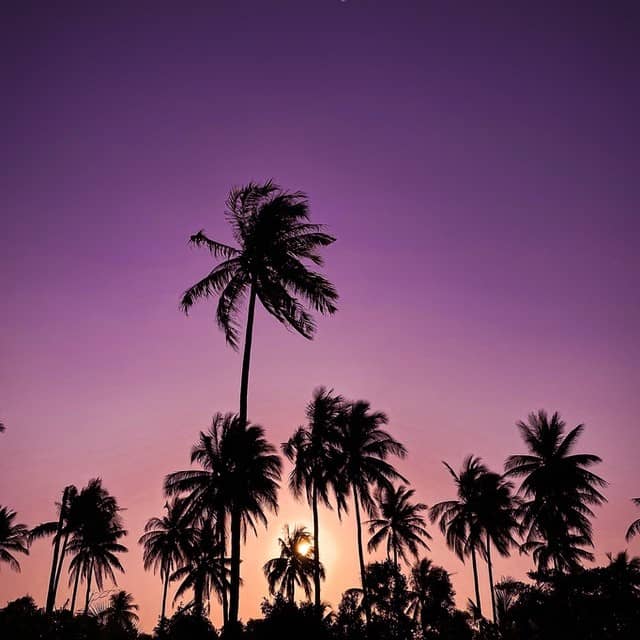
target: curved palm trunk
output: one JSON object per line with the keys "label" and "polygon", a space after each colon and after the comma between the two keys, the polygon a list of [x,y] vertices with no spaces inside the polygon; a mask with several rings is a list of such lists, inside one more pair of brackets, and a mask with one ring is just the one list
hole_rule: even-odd
{"label": "curved palm trunk", "polygon": [[71,603],[71,607],[70,612],[71,610],[72,615],[75,615],[75,608],[80,576],[80,571],[78,570],[75,577],[73,593]]}
{"label": "curved palm trunk", "polygon": [[58,526],[58,530],[56,533],[53,553],[51,570],[48,587],[47,597],[45,609],[45,613],[48,614],[52,613],[54,607],[55,597],[55,589],[57,572],[59,561],[61,527],[62,525],[62,514],[61,514]]}
{"label": "curved palm trunk", "polygon": [[221,559],[223,570],[223,580],[221,596],[222,602],[223,625],[227,624],[229,617],[228,586],[226,574],[224,570],[226,566],[226,526],[224,510],[221,510],[218,515],[217,520],[219,531],[221,554]]}
{"label": "curved palm trunk", "polygon": [[91,562],[87,579],[87,585],[84,610],[84,615],[87,615],[88,613],[90,598],[93,569],[93,559]]}
{"label": "curved palm trunk", "polygon": [[244,350],[241,377],[240,400],[240,408],[239,413],[240,423],[246,427],[247,419],[248,391],[250,362],[252,343],[252,337],[255,311],[256,293],[257,295],[255,283],[252,283],[250,291],[248,313],[245,337]]}
{"label": "curved palm trunk", "polygon": [[366,573],[362,540],[362,529],[360,513],[358,493],[355,484],[352,484],[353,495],[355,510],[357,529],[357,537],[359,560],[363,597],[363,605],[365,612],[367,631],[370,623],[370,614],[368,593],[366,583]]}
{"label": "curved palm trunk", "polygon": [[488,573],[490,588],[491,601],[493,622],[497,623],[497,618],[495,596],[491,556],[490,550],[491,548],[491,538],[488,533],[486,542],[487,546],[487,557]]}
{"label": "curved palm trunk", "polygon": [[476,559],[475,548],[472,547],[471,552],[473,573],[474,577],[474,584],[476,600],[476,604],[479,614],[482,615],[481,603],[480,596],[477,565]]}
{"label": "curved palm trunk", "polygon": [[317,497],[317,488],[314,481],[312,500],[313,522],[314,552],[314,573],[313,577],[314,581],[314,602],[317,614],[321,616],[321,597],[319,543],[319,523]]}
{"label": "curved palm trunk", "polygon": [[165,622],[166,616],[166,602],[168,589],[169,577],[169,568],[168,566],[163,570],[164,575],[163,580],[163,590],[161,610],[161,619],[160,617],[161,624]]}
{"label": "curved palm trunk", "polygon": [[240,511],[234,508],[231,513],[231,556],[230,579],[229,617],[228,621],[234,628],[239,618],[239,597],[240,575],[241,528],[241,516]]}
{"label": "curved palm trunk", "polygon": [[64,561],[67,551],[67,547],[69,536],[69,532],[65,536],[64,542],[61,549],[60,554],[55,580],[53,594],[53,601],[52,606],[55,607],[55,602]]}

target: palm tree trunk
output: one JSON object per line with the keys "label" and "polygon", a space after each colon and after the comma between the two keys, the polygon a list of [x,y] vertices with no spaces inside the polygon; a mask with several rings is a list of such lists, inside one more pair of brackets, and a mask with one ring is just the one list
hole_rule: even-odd
{"label": "palm tree trunk", "polygon": [[257,294],[255,282],[252,281],[250,292],[247,322],[246,329],[241,377],[240,400],[240,409],[239,413],[240,423],[245,427],[247,423],[248,388],[253,329],[256,297]]}
{"label": "palm tree trunk", "polygon": [[370,617],[369,602],[366,581],[366,573],[362,540],[362,529],[359,505],[358,493],[355,484],[352,484],[353,495],[357,529],[357,536],[359,560],[363,597],[363,604],[365,612],[366,621],[368,630],[370,622]]}
{"label": "palm tree trunk", "polygon": [[54,607],[55,595],[55,588],[59,553],[62,522],[62,509],[61,512],[57,531],[55,535],[55,539],[53,553],[51,571],[49,580],[45,611],[46,615],[52,613]]}
{"label": "palm tree trunk", "polygon": [[[224,510],[221,510],[217,518],[220,541],[222,566],[226,568],[226,519]],[[227,624],[229,617],[229,613],[228,590],[226,572],[223,571],[223,580],[221,598],[222,599],[223,625]]]}
{"label": "palm tree trunk", "polygon": [[84,615],[87,615],[88,613],[90,598],[91,589],[91,585],[93,570],[93,560],[92,558],[90,565],[87,580],[87,584],[86,595],[85,600]]}
{"label": "palm tree trunk", "polygon": [[69,533],[66,533],[64,541],[61,550],[55,578],[53,593],[53,606],[55,606],[55,600],[57,592],[62,571],[62,569],[67,550],[67,546],[69,537]]}
{"label": "palm tree trunk", "polygon": [[495,597],[491,556],[490,550],[491,548],[491,537],[487,532],[487,537],[486,541],[487,547],[487,556],[488,574],[490,586],[490,590],[493,622],[497,623],[497,618]]}
{"label": "palm tree trunk", "polygon": [[393,547],[393,560],[395,568],[397,571],[399,569],[398,564],[397,552],[397,548],[394,544]]}
{"label": "palm tree trunk", "polygon": [[234,507],[231,512],[231,556],[230,581],[229,623],[232,627],[236,628],[239,617],[239,599],[240,577],[240,562],[241,540],[241,514],[239,510]]}
{"label": "palm tree trunk", "polygon": [[476,606],[480,615],[482,615],[481,603],[480,596],[477,565],[476,559],[475,548],[472,547],[471,552],[473,573],[474,577],[474,582],[476,601]]}
{"label": "palm tree trunk", "polygon": [[317,497],[317,488],[314,481],[312,496],[313,526],[314,550],[314,601],[317,615],[321,615],[321,595],[320,572],[319,539],[319,523]]}
{"label": "palm tree trunk", "polygon": [[161,616],[160,620],[162,625],[164,623],[166,616],[166,602],[168,589],[169,577],[169,569],[167,565],[164,571],[164,578],[163,591],[161,611]]}
{"label": "palm tree trunk", "polygon": [[75,609],[77,593],[79,584],[80,571],[78,567],[75,578],[72,598],[71,605],[71,614],[75,616]]}

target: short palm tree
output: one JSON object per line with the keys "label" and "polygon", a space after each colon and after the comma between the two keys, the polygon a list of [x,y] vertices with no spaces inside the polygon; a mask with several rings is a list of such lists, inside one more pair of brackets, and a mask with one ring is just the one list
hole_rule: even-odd
{"label": "short palm tree", "polygon": [[339,423],[340,474],[344,485],[351,488],[357,528],[357,541],[364,609],[368,621],[370,617],[362,536],[361,506],[372,518],[376,512],[376,506],[372,493],[375,487],[390,487],[392,481],[398,479],[406,481],[387,460],[390,456],[406,457],[406,448],[381,427],[388,423],[388,418],[383,412],[371,411],[370,404],[365,400],[347,403],[341,412]]}
{"label": "short palm tree", "polygon": [[[289,603],[294,603],[296,586],[302,587],[307,598],[311,598],[311,580],[314,570],[314,558],[315,552],[312,536],[305,527],[297,526],[291,531],[287,524],[284,528],[284,535],[278,541],[280,548],[280,556],[271,559],[264,565],[263,570],[268,582],[269,593],[273,595],[277,592],[283,595]],[[320,575],[324,579],[324,570],[320,564]]]}
{"label": "short palm tree", "polygon": [[331,509],[331,494],[333,494],[339,512],[346,508],[344,487],[340,485],[338,443],[339,439],[338,420],[344,402],[341,396],[337,396],[330,390],[321,387],[314,390],[312,399],[306,407],[307,425],[299,427],[288,441],[282,445],[283,453],[294,465],[289,477],[289,487],[295,497],[300,498],[304,495],[312,509],[314,550],[313,559],[314,601],[317,612],[322,610],[321,597],[321,567],[319,545],[319,519],[318,510],[319,502]]}
{"label": "short palm tree", "polygon": [[174,597],[174,603],[190,589],[193,593],[192,607],[195,614],[199,616],[205,615],[205,603],[209,603],[212,590],[222,601],[221,594],[227,591],[228,572],[226,559],[221,556],[219,537],[211,521],[205,521],[197,531],[195,544],[188,548],[184,560],[184,564],[175,570],[171,577],[171,581],[180,581]]}
{"label": "short palm tree", "polygon": [[132,594],[122,590],[110,595],[107,606],[98,612],[98,616],[101,622],[108,628],[127,632],[133,630],[139,621],[139,617],[136,612],[139,607],[134,602]]}
{"label": "short palm tree", "polygon": [[521,421],[516,424],[530,452],[526,454],[509,456],[505,464],[506,476],[522,478],[519,493],[523,499],[519,511],[525,541],[521,548],[525,552],[532,552],[539,571],[547,570],[551,563],[556,571],[572,570],[580,565],[582,559],[591,559],[593,555],[582,547],[593,546],[591,519],[594,515],[591,507],[600,505],[607,500],[599,490],[608,484],[589,469],[601,461],[598,456],[591,454],[571,454],[585,427],[581,423],[565,435],[566,424],[556,411],[550,419],[544,410],[529,415],[527,423]]}
{"label": "short palm tree", "polygon": [[[625,538],[628,543],[635,535],[640,534],[640,518],[632,522],[627,531]],[[635,498],[631,500],[635,505],[640,507],[640,498]]]}
{"label": "short palm tree", "polygon": [[471,555],[476,600],[475,605],[481,615],[481,606],[476,553],[486,556],[482,533],[482,526],[478,518],[478,507],[482,478],[488,471],[478,458],[469,455],[464,461],[460,472],[456,473],[448,463],[443,462],[454,480],[457,491],[457,499],[440,502],[432,507],[430,511],[430,518],[432,522],[439,521],[439,526],[445,537],[447,544],[463,562],[466,556]]}
{"label": "short palm tree", "polygon": [[13,571],[20,572],[20,565],[14,554],[19,553],[28,555],[29,551],[28,549],[30,538],[30,534],[28,528],[23,524],[13,524],[17,513],[5,506],[0,506],[0,562],[6,562]]}
{"label": "short palm tree", "polygon": [[415,491],[402,485],[398,487],[379,487],[376,491],[375,496],[378,506],[379,516],[369,521],[369,532],[372,536],[368,543],[368,551],[373,552],[382,542],[386,540],[387,558],[393,561],[395,567],[399,569],[398,562],[399,558],[406,562],[408,553],[417,558],[420,548],[430,549],[424,540],[432,538],[426,529],[425,518],[420,514],[428,508],[424,503],[411,503]]}
{"label": "short palm tree", "polygon": [[185,516],[187,508],[187,502],[183,499],[176,498],[165,505],[167,512],[162,518],[154,517],[149,519],[145,526],[144,533],[139,540],[139,544],[143,544],[144,550],[143,560],[145,570],[153,569],[154,574],[159,570],[163,586],[160,622],[165,620],[167,594],[170,577],[175,568],[185,559],[196,541],[196,530]]}
{"label": "short palm tree", "polygon": [[199,462],[203,468],[181,471],[170,474],[165,480],[165,490],[169,495],[186,494],[188,500],[215,513],[223,512],[229,514],[231,539],[230,576],[230,599],[229,622],[234,626],[237,621],[240,581],[241,541],[249,528],[256,532],[256,522],[267,523],[266,511],[277,511],[277,493],[281,470],[281,461],[272,445],[265,440],[263,427],[242,422],[237,415],[228,414],[214,418],[214,424],[219,430],[219,434],[201,434],[200,440],[192,452],[192,459]]}

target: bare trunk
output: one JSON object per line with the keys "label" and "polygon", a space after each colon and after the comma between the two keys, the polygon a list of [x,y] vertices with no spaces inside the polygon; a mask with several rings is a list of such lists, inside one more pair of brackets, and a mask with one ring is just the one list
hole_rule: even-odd
{"label": "bare trunk", "polygon": [[166,616],[166,602],[168,589],[169,577],[169,567],[167,566],[164,571],[163,590],[162,602],[161,611],[161,624],[164,623]]}
{"label": "bare trunk", "polygon": [[314,601],[317,615],[321,615],[321,589],[320,566],[319,537],[319,523],[317,497],[317,488],[314,480],[312,499],[313,523],[314,551]]}
{"label": "bare trunk", "polygon": [[475,548],[472,547],[471,551],[472,561],[472,565],[474,578],[474,582],[476,601],[476,606],[480,615],[482,615],[481,603],[480,596],[477,566]]}
{"label": "bare trunk", "polygon": [[362,529],[360,513],[358,493],[354,483],[352,486],[357,528],[357,537],[359,560],[363,597],[363,605],[365,612],[367,627],[367,633],[370,623],[370,616],[369,601],[366,580],[366,573],[362,540]]}
{"label": "bare trunk", "polygon": [[250,291],[248,312],[245,338],[243,359],[241,377],[240,400],[240,409],[239,413],[240,423],[246,427],[248,412],[247,408],[248,404],[248,389],[253,327],[255,311],[256,293],[256,287],[254,282],[252,282]]}
{"label": "bare trunk", "polygon": [[[221,551],[221,558],[223,569],[226,568],[226,516],[224,510],[222,510],[218,513],[217,522],[219,530],[219,535]],[[229,617],[228,585],[226,571],[223,570],[223,581],[221,597],[222,601],[223,625],[227,624]]]}
{"label": "bare trunk", "polygon": [[93,559],[91,562],[87,579],[87,585],[85,603],[84,611],[84,615],[87,615],[88,613],[90,598],[93,569]]}
{"label": "bare trunk", "polygon": [[497,618],[495,596],[492,565],[491,556],[490,549],[491,551],[491,537],[487,533],[486,545],[487,543],[487,556],[488,574],[490,586],[490,590],[492,611],[493,622],[497,624]]}
{"label": "bare trunk", "polygon": [[78,588],[79,584],[80,574],[79,568],[76,573],[72,598],[71,603],[71,612],[73,616],[75,613],[75,608]]}
{"label": "bare trunk", "polygon": [[232,628],[236,628],[239,617],[239,597],[240,575],[241,527],[241,514],[237,509],[233,509],[231,515],[231,558],[230,581],[229,623]]}

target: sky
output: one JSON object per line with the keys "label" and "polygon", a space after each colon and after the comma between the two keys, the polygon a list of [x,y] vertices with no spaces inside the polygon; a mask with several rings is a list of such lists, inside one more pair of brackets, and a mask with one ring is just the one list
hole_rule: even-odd
{"label": "sky", "polygon": [[[222,213],[230,186],[268,178],[309,195],[313,219],[325,224],[338,241],[325,251],[326,273],[341,294],[338,314],[321,320],[314,342],[290,333],[262,310],[257,312],[248,414],[277,446],[301,423],[313,388],[323,384],[352,399],[363,398],[390,416],[390,430],[410,451],[398,466],[427,505],[453,497],[454,489],[442,459],[457,468],[471,452],[499,471],[507,455],[525,450],[514,424],[539,408],[558,410],[570,425],[587,425],[578,447],[604,458],[597,471],[610,482],[595,525],[597,562],[625,547],[625,528],[639,515],[629,499],[640,494],[638,443],[640,335],[638,125],[638,8],[630,2],[533,3],[364,0],[212,0],[204,2],[6,3],[0,20],[1,76],[0,415],[8,430],[0,437],[0,498],[29,526],[52,519],[63,487],[99,476],[126,510],[126,574],[117,581],[140,603],[142,627],[150,631],[160,611],[160,578],[144,572],[138,540],[147,519],[162,512],[164,474],[188,467],[189,449],[216,411],[237,411],[241,360],[214,324],[214,303],[201,305],[187,318],[177,310],[180,293],[210,269],[212,257],[187,245],[189,235],[201,229],[222,242],[232,240]],[[279,512],[244,550],[241,617],[256,616],[267,586],[260,566],[277,552],[277,538],[284,524],[311,524],[309,508],[281,490]],[[358,583],[355,523],[323,510],[321,532],[327,579],[322,596],[337,606],[341,591]],[[52,547],[39,540],[17,575],[0,568],[0,605],[27,593],[43,604]],[[430,557],[450,571],[461,608],[472,593],[471,569],[448,551],[435,525]],[[496,561],[496,576],[524,577],[532,561],[517,555]],[[488,603],[486,567],[480,567],[484,601]],[[628,550],[640,555],[637,539]]]}

